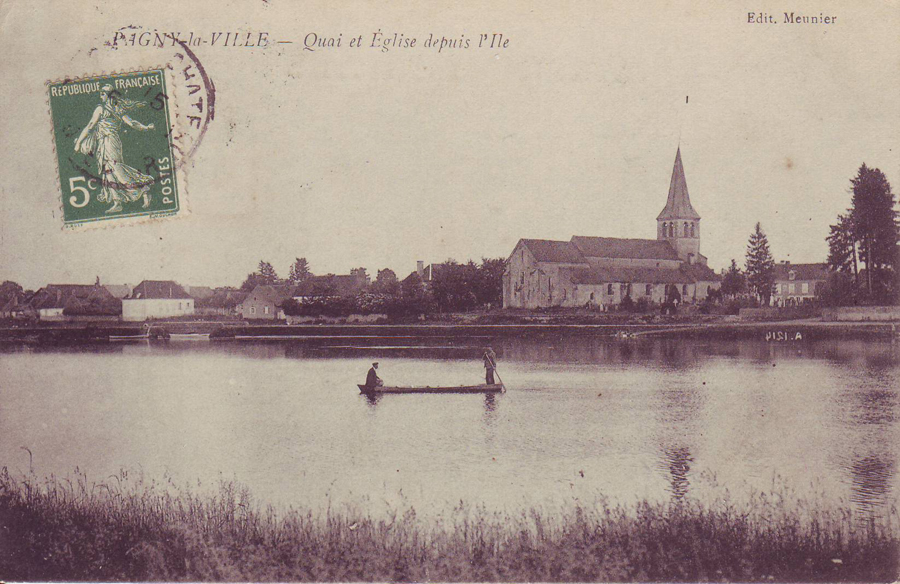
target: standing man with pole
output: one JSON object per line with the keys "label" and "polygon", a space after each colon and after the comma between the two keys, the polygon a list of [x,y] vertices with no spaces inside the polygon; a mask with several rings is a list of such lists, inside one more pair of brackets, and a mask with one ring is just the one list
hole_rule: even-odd
{"label": "standing man with pole", "polygon": [[483,355],[483,361],[486,372],[486,384],[491,385],[495,385],[494,375],[496,370],[496,355],[491,347],[485,347]]}

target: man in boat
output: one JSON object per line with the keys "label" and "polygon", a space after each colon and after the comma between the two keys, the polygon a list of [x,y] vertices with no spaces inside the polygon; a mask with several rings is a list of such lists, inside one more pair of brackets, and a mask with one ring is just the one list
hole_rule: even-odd
{"label": "man in boat", "polygon": [[496,355],[491,347],[485,347],[483,355],[483,360],[486,373],[486,384],[491,385],[495,385],[494,374],[496,367]]}
{"label": "man in boat", "polygon": [[379,378],[376,371],[378,367],[378,362],[374,362],[368,372],[366,381],[365,385],[367,389],[371,390],[377,387],[383,386],[383,382],[381,378]]}

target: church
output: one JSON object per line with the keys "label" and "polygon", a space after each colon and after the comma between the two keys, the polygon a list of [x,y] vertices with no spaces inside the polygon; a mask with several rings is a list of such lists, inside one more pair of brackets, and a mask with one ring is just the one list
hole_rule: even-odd
{"label": "church", "polygon": [[712,291],[719,287],[720,278],[707,264],[707,258],[700,253],[700,216],[691,205],[679,146],[676,155],[666,205],[657,217],[657,239],[636,239],[574,236],[568,241],[520,239],[508,259],[503,280],[503,308],[573,307],[594,306],[605,309],[618,305],[628,295],[634,303],[643,298],[658,304],[674,300],[691,303],[702,300]]}

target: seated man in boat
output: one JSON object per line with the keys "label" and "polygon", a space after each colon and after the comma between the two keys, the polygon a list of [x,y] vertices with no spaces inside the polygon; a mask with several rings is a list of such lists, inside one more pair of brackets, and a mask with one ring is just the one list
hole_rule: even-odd
{"label": "seated man in boat", "polygon": [[365,386],[369,389],[373,389],[377,387],[383,386],[383,382],[381,378],[379,378],[376,371],[378,368],[378,362],[374,362],[368,372],[366,381]]}
{"label": "seated man in boat", "polygon": [[485,347],[483,357],[484,366],[486,371],[486,384],[491,385],[495,385],[494,372],[496,368],[496,355],[491,347]]}

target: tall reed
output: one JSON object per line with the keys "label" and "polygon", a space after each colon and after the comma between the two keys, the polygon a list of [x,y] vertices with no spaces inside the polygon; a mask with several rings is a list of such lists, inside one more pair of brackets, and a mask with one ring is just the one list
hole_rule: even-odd
{"label": "tall reed", "polygon": [[893,581],[898,576],[898,518],[896,506],[879,519],[862,520],[852,512],[775,493],[759,494],[739,505],[724,498],[704,503],[692,500],[663,503],[646,501],[631,505],[615,505],[601,498],[590,504],[574,503],[552,510],[536,507],[513,513],[491,511],[482,506],[461,503],[446,514],[420,517],[412,506],[377,517],[358,505],[281,511],[256,503],[247,489],[233,482],[222,482],[213,494],[200,494],[130,477],[126,471],[97,484],[78,471],[72,479],[13,477],[4,467],[0,473],[0,580],[81,580],[426,581],[754,581]]}

